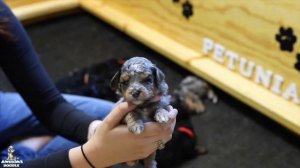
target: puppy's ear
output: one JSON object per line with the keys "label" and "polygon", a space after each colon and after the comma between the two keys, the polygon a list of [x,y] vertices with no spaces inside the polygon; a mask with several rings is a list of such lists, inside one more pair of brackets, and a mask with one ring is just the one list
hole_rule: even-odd
{"label": "puppy's ear", "polygon": [[154,78],[154,82],[156,86],[162,95],[163,94],[167,94],[168,88],[168,86],[165,81],[165,76],[162,71],[158,68],[157,67],[153,67],[152,71]]}
{"label": "puppy's ear", "polygon": [[119,70],[113,77],[111,81],[110,86],[113,91],[118,92],[119,90],[119,83],[121,72],[121,70]]}

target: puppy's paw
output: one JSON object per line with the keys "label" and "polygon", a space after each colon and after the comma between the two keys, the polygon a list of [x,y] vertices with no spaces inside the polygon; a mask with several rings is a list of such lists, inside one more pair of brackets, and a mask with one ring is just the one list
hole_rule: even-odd
{"label": "puppy's paw", "polygon": [[218,98],[216,94],[215,94],[213,90],[210,89],[207,94],[209,95],[207,95],[210,100],[215,104],[218,102]]}
{"label": "puppy's paw", "polygon": [[135,123],[129,126],[128,127],[129,131],[135,134],[141,134],[143,132],[144,128],[144,127],[143,123]]}
{"label": "puppy's paw", "polygon": [[215,104],[218,103],[218,97],[216,96],[212,98],[212,102]]}
{"label": "puppy's paw", "polygon": [[168,111],[164,109],[158,109],[154,117],[155,121],[159,122],[160,123],[165,123],[169,121]]}

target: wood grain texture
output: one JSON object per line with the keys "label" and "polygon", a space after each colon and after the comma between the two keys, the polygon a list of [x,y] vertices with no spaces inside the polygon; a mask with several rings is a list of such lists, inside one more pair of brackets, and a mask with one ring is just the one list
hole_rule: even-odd
{"label": "wood grain texture", "polygon": [[[164,35],[158,31],[155,31],[142,23],[132,18],[105,4],[100,1],[96,1],[82,0],[81,3],[82,7],[100,18],[105,20],[116,27],[120,30],[141,41],[152,48],[160,52],[174,61],[180,64],[185,64],[191,59],[200,57],[200,53],[197,52],[179,43]],[[145,34],[148,38],[143,38]]]}
{"label": "wood grain texture", "polygon": [[20,20],[23,22],[27,22],[32,20],[36,20],[47,19],[45,18],[50,17],[53,15],[63,12],[69,12],[69,11],[74,9],[79,8],[79,0],[5,0],[5,1],[10,7],[14,13],[18,18]]}
{"label": "wood grain texture", "polygon": [[24,6],[31,5],[35,3],[38,3],[44,0],[5,0],[3,1],[12,8],[22,7]]}
{"label": "wood grain texture", "polygon": [[119,0],[102,0],[105,4],[125,13],[132,18],[157,31],[179,43],[196,51],[200,51],[203,45],[202,40],[204,37],[208,37],[221,44],[226,48],[235,52],[241,56],[253,61],[257,64],[262,66],[266,69],[270,69],[275,73],[283,75],[285,80],[283,91],[290,82],[296,82],[300,88],[300,80],[295,80],[295,77],[300,77],[300,73],[293,68],[296,61],[296,53],[300,53],[300,42],[296,43],[294,48],[294,52],[283,52],[279,49],[279,45],[274,36],[279,32],[279,26],[292,27],[299,42],[300,34],[300,0],[294,0],[289,1],[281,0],[275,2],[270,0],[255,0],[249,1],[243,0],[239,1],[233,0],[226,0],[222,1],[216,0],[195,0],[191,1],[194,7],[194,15],[188,20],[183,17],[181,13],[181,4],[175,4],[170,0],[129,0],[125,1]]}

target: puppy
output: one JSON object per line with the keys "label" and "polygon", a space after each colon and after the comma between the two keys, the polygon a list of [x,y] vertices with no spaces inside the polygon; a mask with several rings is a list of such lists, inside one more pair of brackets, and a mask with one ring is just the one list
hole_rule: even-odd
{"label": "puppy", "polygon": [[[137,108],[126,115],[124,119],[124,123],[127,124],[129,131],[135,134],[139,134],[143,132],[144,128],[144,122],[151,121],[155,121],[161,123],[165,123],[169,121],[168,113],[171,109],[170,103],[167,94],[168,90],[168,86],[165,81],[165,77],[162,71],[147,59],[142,57],[133,57],[125,62],[119,71],[116,73],[111,81],[111,88],[118,94],[122,96],[121,101],[126,101],[131,103],[137,105]],[[149,168],[156,168],[155,152],[144,160],[144,167]],[[158,148],[163,148],[164,146],[163,142],[158,143]]]}
{"label": "puppy", "polygon": [[[208,84],[204,81],[194,76],[187,76],[180,82],[179,87],[179,88],[174,91],[174,94],[172,94],[172,102],[181,102],[181,105],[187,109],[190,114],[194,113],[198,114],[204,112],[205,110],[205,106],[203,102],[203,98],[207,98],[213,102],[214,104],[218,102],[218,98],[217,96]],[[178,100],[173,100],[175,99],[180,99]]]}
{"label": "puppy", "polygon": [[16,160],[16,157],[12,154],[16,151],[15,150],[13,146],[9,146],[8,149],[8,155],[7,160]]}
{"label": "puppy", "polygon": [[[99,98],[108,100],[113,101],[118,101],[119,97],[111,90],[110,85],[110,79],[115,75],[115,71],[121,68],[126,59],[127,58],[112,58],[86,66],[80,69],[75,69],[71,71],[64,77],[55,82],[57,88],[60,92],[64,93],[80,95]],[[111,70],[107,71],[108,67]]]}
{"label": "puppy", "polygon": [[171,99],[170,104],[178,110],[176,125],[173,134],[172,139],[169,141],[164,150],[157,151],[156,156],[156,160],[160,168],[173,168],[178,167],[185,162],[197,156],[206,154],[208,151],[206,147],[199,143],[199,138],[195,132],[193,124],[190,117],[194,114],[199,114],[204,111],[205,107],[202,101],[203,99],[208,97],[215,103],[217,102],[218,98],[208,84],[200,79],[194,76],[188,76],[181,80],[181,81],[176,89],[171,92]]}

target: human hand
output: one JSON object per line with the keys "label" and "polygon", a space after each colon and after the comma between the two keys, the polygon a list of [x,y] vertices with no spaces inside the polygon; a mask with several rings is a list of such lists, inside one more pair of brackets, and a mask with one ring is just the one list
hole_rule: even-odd
{"label": "human hand", "polygon": [[177,110],[173,108],[170,112],[170,121],[165,124],[154,123],[154,122],[145,123],[145,129],[143,133],[138,135],[132,134],[128,129],[126,125],[120,125],[121,121],[127,113],[136,107],[125,102],[117,105],[112,111],[104,120],[103,122],[100,122],[94,136],[83,146],[85,154],[92,164],[97,167],[105,167],[124,162],[133,160],[137,160],[145,158],[155,151],[157,150],[157,141],[161,140],[165,143],[171,139],[174,128],[176,121]]}
{"label": "human hand", "polygon": [[[176,123],[176,117],[178,112],[176,108],[175,110],[170,104],[168,109],[169,113],[169,118],[170,120],[165,124],[158,124],[160,125],[162,133],[161,131],[161,133],[165,135],[169,135],[165,141],[164,138],[161,139],[164,144],[168,142],[168,141],[172,139],[172,134],[174,130]],[[133,166],[137,163],[136,159],[135,161],[127,161],[126,164],[128,166]],[[153,122],[150,124],[157,124],[159,123],[153,123]],[[157,141],[155,142],[156,144],[157,146]],[[171,131],[171,135],[170,133]]]}

